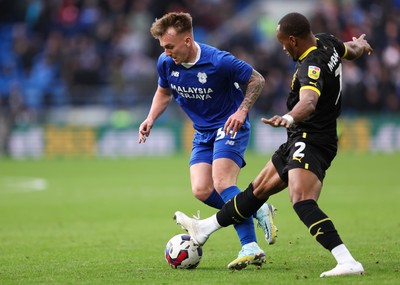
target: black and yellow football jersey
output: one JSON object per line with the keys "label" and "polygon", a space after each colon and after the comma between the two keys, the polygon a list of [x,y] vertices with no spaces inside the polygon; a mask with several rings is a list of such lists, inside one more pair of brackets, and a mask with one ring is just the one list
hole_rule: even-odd
{"label": "black and yellow football jersey", "polygon": [[288,129],[289,136],[299,132],[316,133],[322,133],[336,136],[336,120],[340,113],[341,109],[342,77],[342,70],[341,59],[345,56],[347,51],[344,43],[333,36],[328,34],[316,34],[317,42],[317,47],[311,47],[299,58],[294,75],[292,80],[291,89],[287,102],[288,109],[292,110],[299,100],[299,94],[301,89],[311,89],[318,93],[319,97],[315,112],[310,116],[302,121],[294,124]]}

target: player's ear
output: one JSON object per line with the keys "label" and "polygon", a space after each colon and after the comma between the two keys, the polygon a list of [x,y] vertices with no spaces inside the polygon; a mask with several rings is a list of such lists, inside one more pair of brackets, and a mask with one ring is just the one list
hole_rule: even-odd
{"label": "player's ear", "polygon": [[297,46],[297,40],[295,36],[289,36],[289,40],[292,46]]}
{"label": "player's ear", "polygon": [[192,38],[188,36],[186,36],[184,42],[185,40],[185,44],[188,48],[192,43]]}

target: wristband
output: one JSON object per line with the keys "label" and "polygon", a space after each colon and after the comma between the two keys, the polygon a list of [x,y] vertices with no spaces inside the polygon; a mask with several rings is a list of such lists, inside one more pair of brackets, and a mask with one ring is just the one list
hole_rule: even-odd
{"label": "wristband", "polygon": [[281,117],[286,120],[287,121],[288,121],[290,127],[294,122],[294,120],[292,116],[288,114],[286,114]]}

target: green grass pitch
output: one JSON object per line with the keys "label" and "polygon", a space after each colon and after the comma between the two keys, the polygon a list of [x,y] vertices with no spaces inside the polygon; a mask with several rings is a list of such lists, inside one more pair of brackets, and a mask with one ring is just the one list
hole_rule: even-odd
{"label": "green grass pitch", "polygon": [[[365,276],[350,276],[321,279],[318,274],[335,266],[334,257],[315,242],[293,211],[286,189],[269,200],[278,208],[276,222],[279,229],[277,243],[269,247],[263,239],[262,231],[257,229],[259,243],[266,252],[268,260],[260,271],[251,266],[242,271],[230,272],[225,266],[236,256],[241,247],[232,226],[215,233],[203,248],[204,252],[203,259],[196,270],[175,270],[170,268],[164,260],[165,245],[169,238],[178,233],[183,233],[172,218],[174,211],[179,210],[191,215],[200,210],[203,218],[213,214],[214,210],[197,201],[191,194],[189,179],[188,156],[184,154],[171,157],[162,157],[113,160],[109,159],[62,159],[31,161],[12,161],[4,159],[0,161],[0,284],[275,284],[398,284],[400,265],[400,203],[399,168],[400,154],[365,154],[345,153],[338,156],[328,171],[319,203],[324,211],[332,218],[342,238],[357,260],[362,262],[366,271]],[[270,157],[248,152],[246,166],[240,174],[238,185],[244,190]]]}

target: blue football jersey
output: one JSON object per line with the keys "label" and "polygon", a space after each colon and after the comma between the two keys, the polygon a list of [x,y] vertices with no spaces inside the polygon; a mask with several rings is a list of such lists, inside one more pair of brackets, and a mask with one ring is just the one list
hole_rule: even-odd
{"label": "blue football jersey", "polygon": [[[246,84],[252,73],[252,67],[244,61],[238,59],[229,53],[204,44],[198,43],[201,51],[200,57],[196,63],[190,67],[186,67],[182,64],[176,65],[171,58],[164,53],[160,55],[157,65],[159,77],[158,84],[164,88],[170,88],[176,101],[181,107],[193,122],[194,128],[201,131],[207,130],[211,130],[223,127],[228,117],[234,113],[243,101],[244,95],[238,84]],[[247,115],[245,125],[249,125],[249,119]]]}

